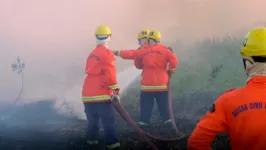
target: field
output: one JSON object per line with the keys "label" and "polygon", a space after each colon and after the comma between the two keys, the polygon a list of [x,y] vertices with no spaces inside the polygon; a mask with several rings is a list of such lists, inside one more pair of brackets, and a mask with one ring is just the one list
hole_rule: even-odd
{"label": "field", "polygon": [[[187,53],[176,51],[180,61],[178,69],[172,80],[171,84],[173,96],[173,107],[178,127],[180,131],[179,135],[172,134],[168,127],[164,127],[160,125],[157,109],[154,109],[152,121],[153,125],[147,132],[166,138],[181,135],[189,135],[195,125],[202,115],[206,113],[213,102],[221,93],[227,89],[241,86],[245,84],[245,75],[242,64],[241,58],[239,54],[242,40],[237,38],[228,37],[221,38],[207,39],[196,43],[188,49],[186,49]],[[0,150],[58,150],[84,150],[89,148],[85,143],[85,134],[87,122],[71,116],[59,116],[53,108],[53,101],[39,101],[41,102],[31,104],[21,107],[14,107],[3,110],[0,113],[2,117],[0,123]],[[117,116],[117,129],[122,145],[122,149],[128,150],[132,149],[148,149],[145,145],[121,117]],[[123,105],[134,120],[138,119],[138,107],[139,82],[134,82],[129,88],[127,92],[122,95]],[[187,138],[173,143],[156,142],[156,145],[162,149],[186,149],[186,142]],[[228,145],[226,135],[219,135],[213,144],[214,149],[227,149]],[[178,49],[178,44],[172,42],[173,49]]]}

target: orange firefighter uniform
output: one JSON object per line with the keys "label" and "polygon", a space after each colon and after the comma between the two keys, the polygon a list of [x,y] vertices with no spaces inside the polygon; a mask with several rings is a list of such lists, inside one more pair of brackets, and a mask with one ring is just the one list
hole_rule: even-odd
{"label": "orange firefighter uniform", "polygon": [[87,143],[92,146],[99,144],[99,124],[100,118],[103,125],[104,131],[105,144],[107,145],[107,149],[119,149],[121,143],[118,141],[115,129],[115,115],[114,108],[111,102],[111,98],[113,94],[118,95],[119,89],[117,85],[115,61],[115,59],[112,51],[107,48],[107,44],[109,41],[111,36],[111,32],[108,26],[104,25],[99,25],[95,32],[97,45],[95,49],[90,53],[87,59],[85,71],[87,75],[84,82],[82,92],[82,100],[84,104],[86,116],[87,116],[88,124],[87,139],[88,139]]}
{"label": "orange firefighter uniform", "polygon": [[87,60],[86,67],[86,72],[87,76],[85,79],[83,87],[82,95],[82,99],[84,103],[95,102],[99,102],[110,101],[111,97],[112,94],[114,90],[118,89],[116,76],[115,59],[113,54],[111,50],[109,50],[106,46],[102,45],[99,45],[92,51]]}
{"label": "orange firefighter uniform", "polygon": [[230,136],[231,148],[233,150],[253,150],[266,149],[266,127],[266,119],[260,119],[260,116],[266,116],[266,98],[265,100],[266,92],[266,77],[254,77],[249,81],[247,85],[241,88],[237,89],[230,90],[226,92],[217,99],[215,103],[211,109],[200,121],[197,126],[194,130],[188,142],[189,150],[211,150],[210,146],[212,142],[215,138],[218,133],[223,133],[228,131]]}
{"label": "orange firefighter uniform", "polygon": [[213,105],[210,111],[204,116],[201,119],[192,133],[188,141],[188,150],[211,150],[210,146],[217,134],[227,132],[229,133],[231,149],[234,150],[262,150],[266,149],[266,119],[263,118],[266,116],[266,77],[264,73],[256,72],[251,73],[250,70],[256,70],[259,68],[253,67],[247,69],[246,63],[248,62],[255,66],[266,63],[266,28],[261,28],[250,31],[246,38],[242,48],[241,53],[246,71],[249,78],[246,85],[240,88],[233,89],[226,92],[219,97]]}
{"label": "orange firefighter uniform", "polygon": [[178,62],[176,55],[168,48],[163,45],[164,44],[159,43],[160,36],[153,36],[160,33],[157,31],[152,31],[149,33],[157,33],[150,35],[152,36],[147,38],[150,40],[156,40],[157,42],[151,45],[149,44],[142,47],[138,50],[121,50],[114,53],[124,59],[132,59],[141,58],[143,66],[142,69],[141,92],[140,97],[140,120],[138,124],[142,126],[148,125],[151,117],[151,114],[154,102],[154,99],[156,99],[161,116],[165,124],[171,122],[169,115],[168,100],[168,92],[169,72],[174,73]]}
{"label": "orange firefighter uniform", "polygon": [[[143,69],[143,67],[142,58],[135,58],[134,60],[134,64],[137,69]],[[149,47],[148,42],[145,42],[144,45],[143,45],[139,48],[136,50],[145,49]]]}
{"label": "orange firefighter uniform", "polygon": [[118,55],[122,58],[125,59],[129,59],[142,58],[143,66],[143,72],[141,84],[141,90],[145,92],[150,91],[150,92],[155,91],[166,91],[168,90],[167,86],[169,78],[166,67],[169,62],[169,67],[170,67],[168,71],[173,72],[175,72],[178,61],[176,56],[171,50],[160,43],[157,44],[155,44],[150,47],[144,47],[136,51],[137,50],[123,50],[119,51]]}

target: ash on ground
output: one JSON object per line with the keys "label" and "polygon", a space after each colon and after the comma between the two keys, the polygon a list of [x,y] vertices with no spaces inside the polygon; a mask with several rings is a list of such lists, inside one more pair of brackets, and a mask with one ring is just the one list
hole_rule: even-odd
{"label": "ash on ground", "polygon": [[[78,119],[70,114],[69,116],[58,115],[57,110],[54,110],[54,105],[53,101],[41,101],[29,104],[22,106],[16,106],[0,110],[0,149],[4,150],[81,150],[90,149],[86,143],[86,137],[87,121]],[[212,101],[217,97],[218,93],[212,93],[198,93],[187,95],[181,98],[182,100],[175,101],[173,108],[174,108],[176,117],[176,122],[179,129],[180,133],[173,133],[171,128],[163,126],[160,120],[160,116],[155,108],[154,111],[152,121],[152,126],[148,129],[144,130],[154,135],[165,138],[172,138],[177,136],[186,135],[182,140],[172,143],[156,142],[156,145],[161,149],[174,149],[176,150],[187,149],[187,140],[191,132],[202,115],[206,113],[211,105]],[[117,116],[117,131],[122,145],[121,149],[126,150],[148,150],[147,144],[142,141],[137,135],[121,117]],[[225,150],[229,148],[227,135],[220,135],[215,140],[213,144],[213,149]],[[124,106],[133,119],[137,121],[139,116],[138,112],[136,112],[135,106],[129,106]],[[98,150],[105,149],[102,145]]]}

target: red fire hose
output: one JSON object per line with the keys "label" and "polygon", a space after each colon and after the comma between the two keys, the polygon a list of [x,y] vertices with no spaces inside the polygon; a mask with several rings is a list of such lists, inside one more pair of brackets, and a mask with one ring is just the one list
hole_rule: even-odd
{"label": "red fire hose", "polygon": [[178,131],[176,124],[173,110],[172,103],[172,99],[171,88],[171,84],[170,79],[171,81],[171,77],[169,74],[168,89],[168,100],[169,114],[171,119],[172,127],[177,133]]}
{"label": "red fire hose", "polygon": [[[134,129],[135,129],[136,133],[140,136],[145,140],[145,142],[151,146],[153,150],[159,150],[153,142],[150,141],[152,140],[166,142],[175,142],[183,139],[184,137],[175,138],[167,139],[162,138],[158,137],[156,137],[150,134],[145,132],[137,126],[130,116],[129,115],[124,109],[118,101],[117,99],[113,99],[112,102],[118,113],[122,116],[125,121],[129,123],[130,126]],[[170,80],[168,84],[169,90],[169,95],[168,99],[169,105],[169,111],[172,122],[172,126],[175,131],[178,132],[178,130],[175,123],[175,120],[172,107],[172,99],[171,95]]]}
{"label": "red fire hose", "polygon": [[138,127],[131,118],[121,105],[118,101],[114,99],[112,102],[116,109],[118,113],[122,116],[125,121],[127,121],[132,128],[135,129],[136,133],[145,140],[145,143],[146,141],[148,145],[149,144],[153,150],[159,150],[156,145],[152,142],[151,141],[150,139],[145,136],[145,132]]}

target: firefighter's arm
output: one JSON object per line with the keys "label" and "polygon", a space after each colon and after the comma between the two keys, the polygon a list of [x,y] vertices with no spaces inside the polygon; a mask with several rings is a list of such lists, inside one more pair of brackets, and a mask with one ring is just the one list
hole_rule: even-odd
{"label": "firefighter's arm", "polygon": [[142,69],[143,68],[142,59],[143,58],[135,58],[134,60],[134,64],[137,69]]}
{"label": "firefighter's arm", "polygon": [[211,150],[211,144],[215,138],[217,134],[226,132],[227,130],[227,122],[226,117],[225,108],[223,104],[225,100],[226,99],[221,96],[220,96],[207,114],[201,118],[201,119],[192,133],[188,141],[188,149],[191,150]]}
{"label": "firefighter's arm", "polygon": [[135,59],[141,57],[141,56],[143,52],[143,50],[141,49],[137,50],[124,50],[116,51],[113,53],[117,56],[119,56],[124,59]]}
{"label": "firefighter's arm", "polygon": [[119,91],[119,89],[117,83],[116,69],[115,64],[115,59],[113,53],[110,51],[108,51],[106,55],[107,56],[102,59],[103,61],[104,69],[104,73],[106,77],[108,85],[109,85],[109,88],[115,91]]}
{"label": "firefighter's arm", "polygon": [[86,61],[86,65],[85,70],[86,75],[87,75],[90,69],[89,66],[89,56]]}
{"label": "firefighter's arm", "polygon": [[170,73],[174,73],[176,70],[178,63],[178,59],[176,55],[174,55],[176,54],[172,52],[172,49],[169,49],[167,52],[168,56],[169,66],[168,70]]}

